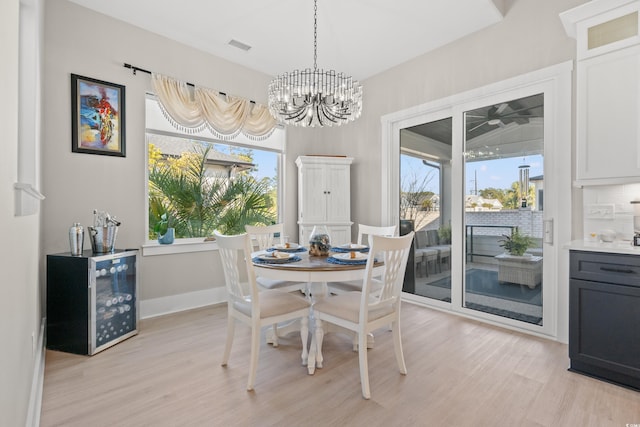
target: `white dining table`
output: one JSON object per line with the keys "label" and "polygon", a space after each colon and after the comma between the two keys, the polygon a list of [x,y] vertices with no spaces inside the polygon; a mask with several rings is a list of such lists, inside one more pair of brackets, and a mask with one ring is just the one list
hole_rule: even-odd
{"label": "white dining table", "polygon": [[[328,297],[327,282],[340,282],[358,280],[363,280],[365,272],[365,264],[332,264],[327,261],[328,256],[310,256],[306,250],[305,252],[294,253],[302,259],[300,261],[287,263],[253,263],[256,275],[270,279],[291,281],[307,283],[306,295],[314,302],[319,298]],[[320,352],[316,349],[315,333],[313,333],[306,362],[309,374],[313,374],[316,368],[322,368],[323,359]],[[284,336],[296,330],[296,325],[289,325],[285,327],[278,327],[278,336]],[[383,262],[377,262],[373,271],[374,276],[382,274],[384,266]],[[313,332],[316,326],[313,317],[313,304],[310,316],[310,327]],[[252,258],[264,254],[264,250],[252,254]],[[268,336],[266,341],[270,341]]]}

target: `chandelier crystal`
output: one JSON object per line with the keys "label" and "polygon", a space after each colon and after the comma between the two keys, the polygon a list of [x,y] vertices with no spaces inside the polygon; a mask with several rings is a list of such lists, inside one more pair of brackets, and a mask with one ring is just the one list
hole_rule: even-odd
{"label": "chandelier crystal", "polygon": [[342,125],[360,117],[362,110],[362,87],[358,81],[341,73],[337,73],[333,70],[327,71],[317,69],[317,0],[314,0],[314,65],[313,70],[308,68],[302,71],[296,70],[290,73],[285,73],[272,80],[268,88],[268,104],[270,112],[279,122],[292,125],[307,127]]}

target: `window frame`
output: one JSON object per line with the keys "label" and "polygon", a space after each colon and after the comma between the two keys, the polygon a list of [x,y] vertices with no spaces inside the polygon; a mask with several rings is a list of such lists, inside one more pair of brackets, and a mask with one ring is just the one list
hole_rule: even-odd
{"label": "window frame", "polygon": [[142,256],[166,255],[171,254],[210,251],[217,250],[219,245],[214,241],[206,241],[204,237],[192,238],[176,238],[172,244],[161,244],[155,239],[149,239],[147,231],[149,227],[148,213],[149,209],[149,174],[148,165],[149,159],[147,134],[155,134],[182,138],[195,139],[207,142],[230,145],[235,147],[274,152],[277,156],[277,202],[278,222],[282,221],[285,203],[284,178],[284,159],[285,153],[286,131],[284,127],[277,127],[269,138],[259,141],[253,141],[241,134],[228,141],[218,139],[207,130],[194,133],[181,132],[172,126],[162,113],[154,94],[147,93],[145,104],[145,154],[144,158],[145,180],[145,207],[144,211],[145,219],[145,240],[142,246]]}

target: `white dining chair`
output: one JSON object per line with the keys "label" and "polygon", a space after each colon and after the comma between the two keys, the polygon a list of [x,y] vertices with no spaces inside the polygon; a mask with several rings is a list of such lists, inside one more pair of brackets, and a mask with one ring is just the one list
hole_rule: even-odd
{"label": "white dining chair", "polygon": [[393,237],[396,233],[396,225],[388,226],[373,226],[362,224],[358,224],[358,244],[363,244],[363,237],[367,235],[367,243],[370,247],[372,243],[372,236],[376,235],[381,236]]}
{"label": "white dining chair", "polygon": [[[282,223],[267,226],[245,225],[245,230],[250,237],[256,241],[258,250],[266,250],[274,246],[274,244],[283,244],[282,238],[284,231],[284,227]],[[298,290],[305,292],[307,283],[278,280],[264,278],[257,276],[257,282],[260,287],[266,289],[279,289],[289,292]],[[280,237],[275,237],[277,233]]]}
{"label": "white dining chair", "polygon": [[283,244],[284,223],[279,223],[278,224],[268,225],[245,225],[245,229],[252,239],[256,241],[259,250],[264,250],[269,248],[276,244]]}
{"label": "white dining chair", "polygon": [[[251,256],[252,250],[250,236],[246,234],[228,236],[215,232],[224,272],[227,294],[228,325],[226,342],[221,366],[227,366],[233,341],[236,321],[240,321],[251,327],[251,343],[249,373],[247,390],[253,390],[257,371],[261,329],[265,326],[291,320],[301,319],[302,364],[307,365],[308,353],[307,348],[310,302],[302,296],[279,290],[260,290],[257,284]],[[242,273],[239,265],[244,265],[246,271],[247,283],[241,282]]]}
{"label": "white dining chair", "polygon": [[[364,238],[366,235],[366,244],[371,248],[371,241],[373,236],[380,236],[393,237],[396,233],[396,226],[373,226],[362,224],[358,224],[358,233],[357,244],[363,245]],[[347,282],[329,282],[327,285],[330,293],[337,294],[356,291],[360,291],[362,288],[362,281],[349,281]]]}
{"label": "white dining chair", "polygon": [[380,254],[384,264],[384,272],[380,278],[373,277],[374,258],[369,256],[361,292],[352,292],[321,299],[314,304],[313,310],[316,323],[312,344],[318,366],[322,366],[323,322],[329,322],[357,333],[360,376],[363,397],[368,400],[371,395],[368,375],[367,334],[391,324],[396,362],[400,373],[404,375],[407,373],[401,342],[400,321],[401,293],[407,261],[415,232],[399,237],[372,236],[371,252]]}
{"label": "white dining chair", "polygon": [[[276,244],[283,244],[284,225],[281,223],[267,226],[257,225],[245,225],[245,230],[252,240],[256,241],[258,250],[266,250],[272,247]],[[307,295],[307,283],[283,280],[271,279],[259,276],[256,279],[258,286],[263,289],[277,289],[288,292],[299,291]],[[274,324],[272,329],[266,338],[268,343],[270,343],[274,346],[278,347],[278,325]]]}

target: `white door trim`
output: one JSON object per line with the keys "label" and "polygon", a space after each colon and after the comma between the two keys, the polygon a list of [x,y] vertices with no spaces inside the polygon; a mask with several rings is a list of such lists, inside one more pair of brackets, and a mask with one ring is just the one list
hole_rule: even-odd
{"label": "white door trim", "polygon": [[[543,313],[544,323],[542,327],[504,319],[505,326],[556,339],[562,342],[568,342],[568,254],[562,250],[562,245],[571,240],[571,139],[572,60],[472,90],[389,114],[382,117],[382,181],[381,218],[383,224],[399,224],[399,129],[447,117],[453,117],[453,151],[452,168],[463,171],[462,142],[462,112],[504,100],[519,98],[537,93],[544,93],[545,105],[545,177],[553,178],[554,185],[545,186],[545,220],[554,219],[553,244],[545,244],[545,263]],[[452,312],[495,322],[495,317],[456,306],[455,301],[462,301],[462,288],[453,286],[452,291]],[[463,220],[462,194],[453,194],[452,201],[452,224],[461,224]],[[464,237],[460,228],[452,227],[452,253],[462,253]],[[462,255],[452,258],[452,283],[462,283]],[[453,190],[462,193],[463,175],[454,173]]]}

